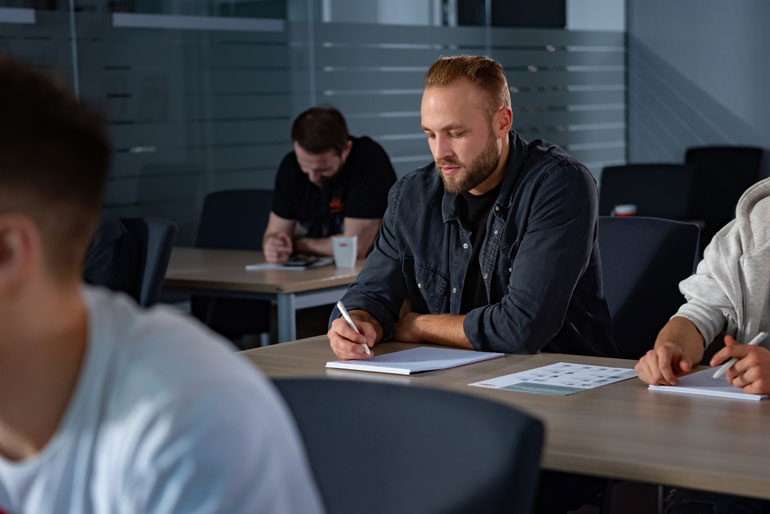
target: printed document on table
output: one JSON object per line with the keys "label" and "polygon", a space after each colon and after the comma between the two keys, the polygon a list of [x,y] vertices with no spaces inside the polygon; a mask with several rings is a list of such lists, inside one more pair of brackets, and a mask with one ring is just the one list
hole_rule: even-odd
{"label": "printed document on table", "polygon": [[451,368],[504,356],[504,353],[498,353],[451,349],[432,347],[418,347],[410,349],[379,355],[367,360],[355,360],[331,361],[326,363],[326,368],[343,369],[407,375],[422,372]]}
{"label": "printed document on table", "polygon": [[555,395],[567,395],[635,377],[637,373],[632,369],[560,362],[553,364],[528,370],[481,381],[468,385],[496,389]]}
{"label": "printed document on table", "polygon": [[724,376],[713,379],[715,368],[710,368],[677,378],[678,384],[674,386],[664,385],[650,385],[649,389],[653,391],[684,394],[702,395],[753,401],[758,401],[767,398],[768,395],[753,394],[745,393],[739,388],[731,385],[726,380]]}

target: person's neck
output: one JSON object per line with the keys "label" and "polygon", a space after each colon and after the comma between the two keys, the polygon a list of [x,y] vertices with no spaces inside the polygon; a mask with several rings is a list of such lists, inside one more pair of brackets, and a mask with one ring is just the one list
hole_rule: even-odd
{"label": "person's neck", "polygon": [[487,178],[474,188],[470,189],[469,192],[474,195],[482,195],[492,190],[500,184],[504,176],[506,170],[508,157],[510,150],[510,144],[508,136],[506,134],[502,139],[501,151],[496,168]]}
{"label": "person's neck", "polygon": [[18,303],[19,307],[15,317],[16,322],[11,329],[0,335],[0,455],[10,460],[22,460],[40,452],[55,433],[65,413],[79,377],[88,337],[88,313],[77,285],[36,296],[27,293]]}

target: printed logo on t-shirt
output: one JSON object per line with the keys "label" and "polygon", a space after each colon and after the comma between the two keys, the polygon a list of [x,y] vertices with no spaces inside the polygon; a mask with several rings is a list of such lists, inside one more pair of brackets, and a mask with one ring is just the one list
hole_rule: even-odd
{"label": "printed logo on t-shirt", "polygon": [[330,213],[340,213],[344,211],[344,203],[342,199],[333,196],[329,204]]}

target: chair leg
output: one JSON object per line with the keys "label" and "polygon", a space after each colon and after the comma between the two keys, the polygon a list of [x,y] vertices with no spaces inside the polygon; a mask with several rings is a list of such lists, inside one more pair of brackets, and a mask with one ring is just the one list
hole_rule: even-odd
{"label": "chair leg", "polygon": [[663,485],[658,485],[657,490],[657,514],[663,514],[663,506],[665,494],[665,490]]}
{"label": "chair leg", "polygon": [[263,332],[259,334],[260,338],[260,346],[264,347],[265,346],[269,346],[271,343],[271,336],[270,332]]}
{"label": "chair leg", "polygon": [[607,479],[605,484],[605,488],[602,494],[600,509],[600,514],[610,514],[611,510],[612,499],[613,489],[615,481],[611,479]]}

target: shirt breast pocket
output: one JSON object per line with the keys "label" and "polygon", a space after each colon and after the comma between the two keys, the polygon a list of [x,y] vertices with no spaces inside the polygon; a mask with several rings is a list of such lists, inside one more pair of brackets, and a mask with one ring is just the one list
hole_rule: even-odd
{"label": "shirt breast pocket", "polygon": [[448,297],[449,279],[438,270],[422,264],[415,264],[411,258],[404,261],[404,272],[407,278],[409,293],[408,299],[412,302],[412,312],[436,314],[449,312]]}

